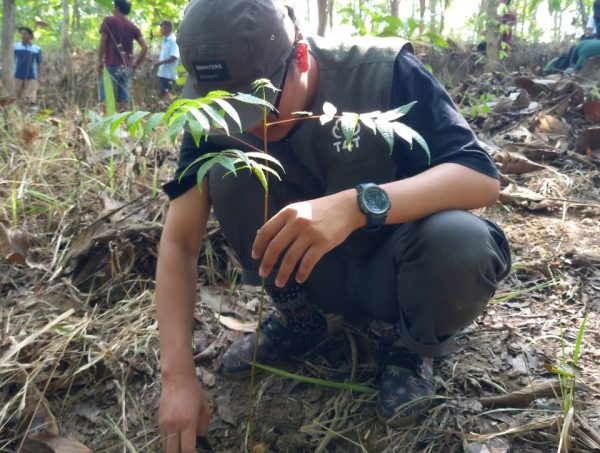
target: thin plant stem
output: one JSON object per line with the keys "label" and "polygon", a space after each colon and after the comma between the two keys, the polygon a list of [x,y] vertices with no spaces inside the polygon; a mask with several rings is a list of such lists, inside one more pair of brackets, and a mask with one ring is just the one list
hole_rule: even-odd
{"label": "thin plant stem", "polygon": [[[264,277],[261,280],[261,291],[259,300],[258,319],[252,362],[251,367],[250,380],[248,393],[247,414],[247,429],[244,443],[246,451],[249,451],[249,442],[252,437],[253,425],[253,407],[255,387],[256,369],[257,357],[261,330],[261,326],[266,296],[266,281]],[[269,189],[269,174],[267,171],[265,176],[266,184],[263,200],[263,224],[267,223],[268,217]],[[268,154],[267,134],[268,130],[267,113],[266,108],[263,107],[263,153]],[[266,100],[265,88],[263,86],[262,90],[263,100]],[[265,164],[268,168],[269,163],[267,160]]]}

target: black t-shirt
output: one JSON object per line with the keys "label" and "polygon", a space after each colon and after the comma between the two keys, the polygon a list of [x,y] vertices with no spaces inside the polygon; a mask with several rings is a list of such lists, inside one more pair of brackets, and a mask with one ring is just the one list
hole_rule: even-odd
{"label": "black t-shirt", "polygon": [[[416,101],[410,112],[401,121],[421,134],[427,143],[431,153],[431,163],[429,164],[426,155],[415,142],[412,151],[403,140],[396,140],[394,154],[399,161],[397,179],[413,176],[441,163],[453,163],[460,164],[494,178],[499,178],[498,172],[493,161],[481,146],[464,118],[457,110],[445,89],[424,67],[416,57],[406,50],[401,50],[396,59],[391,94],[390,109]],[[197,167],[191,167],[182,178],[182,173],[192,162],[205,153],[219,151],[218,147],[208,142],[202,142],[198,149],[190,133],[185,133],[181,148],[177,171],[174,179],[162,187],[171,200],[180,196],[196,184]]]}

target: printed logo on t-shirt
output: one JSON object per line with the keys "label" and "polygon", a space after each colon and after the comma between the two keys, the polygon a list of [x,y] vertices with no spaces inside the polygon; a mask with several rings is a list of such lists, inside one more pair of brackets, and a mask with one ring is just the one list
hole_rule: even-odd
{"label": "printed logo on t-shirt", "polygon": [[[343,150],[348,150],[348,145],[343,135],[341,127],[341,118],[338,118],[334,124],[332,128],[332,134],[335,140],[333,143],[334,148],[338,153]],[[356,149],[360,147],[360,138],[361,126],[360,121],[356,126],[354,133],[352,142],[354,142],[352,146]]]}
{"label": "printed logo on t-shirt", "polygon": [[213,61],[194,62],[194,67],[198,83],[199,82],[214,82],[230,80],[230,76],[226,62],[223,60],[217,60]]}

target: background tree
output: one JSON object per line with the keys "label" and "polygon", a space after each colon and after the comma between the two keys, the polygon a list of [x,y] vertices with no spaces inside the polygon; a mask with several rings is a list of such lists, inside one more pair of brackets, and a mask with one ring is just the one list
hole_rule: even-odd
{"label": "background tree", "polygon": [[485,38],[486,42],[486,53],[488,60],[488,66],[493,69],[499,60],[499,44],[500,40],[498,14],[499,0],[485,0],[485,8],[484,12],[485,16],[486,24]]}
{"label": "background tree", "polygon": [[12,70],[14,62],[14,45],[15,23],[15,0],[3,0],[2,35],[2,61],[3,65],[2,76],[2,81],[5,92],[12,94],[14,91],[14,83]]}

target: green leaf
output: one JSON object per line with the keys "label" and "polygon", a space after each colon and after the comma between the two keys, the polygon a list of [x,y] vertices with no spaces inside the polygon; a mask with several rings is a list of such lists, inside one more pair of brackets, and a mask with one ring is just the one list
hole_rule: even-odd
{"label": "green leaf", "polygon": [[161,112],[157,112],[159,113],[153,113],[144,124],[144,134],[147,135],[151,132],[156,128],[163,118],[165,114]]}
{"label": "green leaf", "polygon": [[[202,135],[207,135],[210,130],[210,124],[208,120],[204,114],[198,109],[192,106],[189,110],[188,114],[193,117],[193,121],[189,121],[188,123],[190,126],[190,131],[192,134],[197,146],[199,146],[200,140]],[[195,126],[192,124],[195,123]]]}
{"label": "green leaf", "polygon": [[261,152],[245,152],[247,153],[242,153],[249,158],[253,158],[265,160],[275,164],[281,168],[283,170],[284,168],[280,161],[268,154]]}
{"label": "green leaf", "polygon": [[413,133],[412,135],[413,130],[409,127],[402,123],[398,122],[394,122],[392,125],[394,133],[402,139],[409,144],[409,147],[412,151],[413,145]]}
{"label": "green leaf", "polygon": [[334,119],[334,116],[325,114],[324,114],[319,117],[320,124],[323,125],[324,125]]}
{"label": "green leaf", "polygon": [[332,117],[336,115],[337,113],[337,108],[332,104],[328,102],[324,102],[322,109],[324,114]]}
{"label": "green leaf", "polygon": [[239,128],[240,133],[242,133],[243,132],[242,127],[241,120],[238,113],[233,107],[230,103],[225,100],[221,99],[217,99],[215,102],[231,117],[238,126]]}
{"label": "green leaf", "polygon": [[172,117],[167,131],[167,135],[174,144],[177,137],[181,132],[187,120],[187,116],[183,114],[176,114]]}
{"label": "green leaf", "polygon": [[340,124],[343,135],[346,142],[346,145],[349,151],[352,151],[354,135],[359,118],[358,114],[343,114],[341,118]]}
{"label": "green leaf", "polygon": [[217,126],[225,130],[229,136],[229,129],[227,123],[225,119],[220,112],[210,105],[206,104],[200,106],[204,110]]}
{"label": "green leaf", "polygon": [[111,122],[110,129],[110,135],[114,134],[119,127],[128,117],[132,115],[132,113],[130,112],[122,112],[114,117]]}
{"label": "green leaf", "polygon": [[103,82],[105,99],[106,113],[108,115],[113,115],[117,111],[116,104],[114,88],[111,76],[106,67],[103,67]]}
{"label": "green leaf", "polygon": [[589,316],[586,314],[579,328],[572,359],[574,366],[577,366],[580,357],[581,347],[585,330],[586,323]]}
{"label": "green leaf", "polygon": [[201,138],[205,133],[205,129],[203,129],[190,111],[187,114],[187,124],[189,131],[193,138],[195,143],[196,147],[200,147]]}
{"label": "green leaf", "polygon": [[137,136],[137,132],[141,123],[144,118],[150,114],[150,112],[144,111],[137,111],[132,114],[127,120],[127,129],[131,136],[135,137]]}
{"label": "green leaf", "polygon": [[418,101],[414,101],[410,103],[402,106],[401,106],[389,111],[383,113],[379,118],[382,120],[390,122],[396,120],[400,118],[410,111],[417,102]]}
{"label": "green leaf", "polygon": [[366,126],[373,131],[374,134],[376,134],[376,126],[374,120],[370,117],[362,115],[359,115],[359,120]]}
{"label": "green leaf", "polygon": [[273,105],[267,101],[255,96],[245,93],[238,93],[231,98],[245,103],[256,105],[260,106],[265,107],[270,110],[274,109]]}
{"label": "green leaf", "polygon": [[271,81],[269,79],[265,78],[255,80],[252,84],[252,88],[254,91],[258,91],[264,89],[269,89],[273,91],[279,91],[279,89],[273,85]]}
{"label": "green leaf", "polygon": [[417,131],[413,130],[412,129],[412,134],[414,141],[416,141],[421,147],[425,152],[428,158],[428,164],[432,163],[431,162],[431,159],[430,150],[425,140]]}
{"label": "green leaf", "polygon": [[255,366],[270,373],[283,377],[301,382],[342,390],[351,391],[361,393],[373,394],[376,390],[366,386],[358,384],[353,384],[330,381],[294,374],[280,369],[257,363],[255,363]]}
{"label": "green leaf", "polygon": [[381,135],[388,144],[390,149],[390,154],[393,150],[394,142],[394,130],[392,124],[389,122],[378,119],[375,123],[377,129]]}

